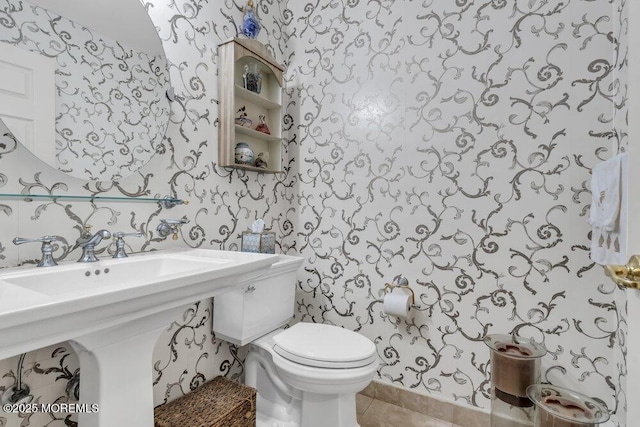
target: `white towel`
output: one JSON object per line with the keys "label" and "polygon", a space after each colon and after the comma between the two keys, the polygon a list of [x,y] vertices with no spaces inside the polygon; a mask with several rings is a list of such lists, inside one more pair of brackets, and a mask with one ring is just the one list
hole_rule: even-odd
{"label": "white towel", "polygon": [[591,241],[591,259],[595,262],[602,265],[609,264],[624,264],[627,260],[627,246],[626,225],[628,212],[625,201],[627,186],[626,178],[628,173],[627,154],[622,154],[615,157],[594,167],[592,174],[592,197],[591,212],[589,222],[592,226]]}
{"label": "white towel", "polygon": [[589,222],[592,226],[608,232],[615,231],[618,227],[618,221],[621,199],[620,195],[621,191],[621,162],[625,154],[619,154],[606,161],[600,163],[595,166],[592,171],[591,187],[592,199]]}

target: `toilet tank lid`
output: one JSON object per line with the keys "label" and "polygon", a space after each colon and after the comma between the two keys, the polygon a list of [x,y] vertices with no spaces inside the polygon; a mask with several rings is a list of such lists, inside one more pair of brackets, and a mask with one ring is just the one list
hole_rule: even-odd
{"label": "toilet tank lid", "polygon": [[298,323],[273,337],[275,345],[293,355],[306,359],[329,362],[351,362],[369,359],[377,353],[374,343],[366,337],[350,330],[331,325],[308,323]]}

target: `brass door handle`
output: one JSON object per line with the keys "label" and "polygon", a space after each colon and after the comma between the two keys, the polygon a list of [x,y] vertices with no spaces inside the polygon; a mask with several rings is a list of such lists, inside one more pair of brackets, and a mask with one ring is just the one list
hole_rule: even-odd
{"label": "brass door handle", "polygon": [[629,260],[627,265],[605,265],[604,267],[606,276],[610,277],[618,286],[626,288],[636,289],[640,289],[640,255],[634,255]]}

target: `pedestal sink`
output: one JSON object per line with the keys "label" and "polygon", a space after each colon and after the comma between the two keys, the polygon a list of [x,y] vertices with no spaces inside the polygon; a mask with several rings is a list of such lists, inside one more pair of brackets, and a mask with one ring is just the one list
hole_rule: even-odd
{"label": "pedestal sink", "polygon": [[278,259],[278,255],[270,255],[200,249],[180,249],[139,254],[123,259],[107,259],[92,263],[70,263],[48,268],[19,268],[0,270],[0,359],[68,340],[79,355],[81,370],[80,402],[90,409],[92,404],[98,403],[100,411],[79,413],[79,427],[153,426],[152,352],[160,333],[193,302],[211,297],[259,277]]}

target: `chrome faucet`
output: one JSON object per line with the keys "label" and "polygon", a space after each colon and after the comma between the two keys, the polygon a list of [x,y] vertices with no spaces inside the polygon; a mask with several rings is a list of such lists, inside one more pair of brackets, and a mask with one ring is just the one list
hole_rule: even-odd
{"label": "chrome faucet", "polygon": [[108,239],[111,237],[111,233],[107,230],[102,229],[97,232],[92,236],[88,236],[81,237],[76,240],[76,247],[81,247],[83,251],[82,255],[78,262],[94,262],[98,260],[94,253],[95,245],[99,244],[103,239]]}
{"label": "chrome faucet", "polygon": [[41,250],[42,254],[42,258],[37,265],[39,267],[49,267],[57,265],[57,264],[52,254],[53,250],[52,242],[60,240],[57,236],[46,235],[38,238],[25,238],[17,237],[13,239],[13,243],[17,245],[34,242],[42,242]]}

